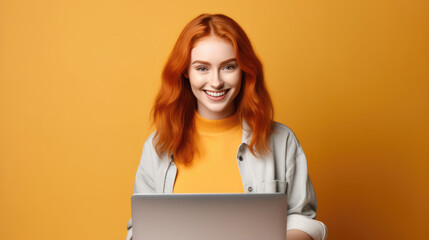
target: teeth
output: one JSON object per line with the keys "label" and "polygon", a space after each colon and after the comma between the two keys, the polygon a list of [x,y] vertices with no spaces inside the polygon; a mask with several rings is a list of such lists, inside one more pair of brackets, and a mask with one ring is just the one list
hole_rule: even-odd
{"label": "teeth", "polygon": [[205,90],[207,91],[205,91],[208,95],[212,96],[217,97],[224,95],[226,92],[227,91],[218,92],[214,92]]}

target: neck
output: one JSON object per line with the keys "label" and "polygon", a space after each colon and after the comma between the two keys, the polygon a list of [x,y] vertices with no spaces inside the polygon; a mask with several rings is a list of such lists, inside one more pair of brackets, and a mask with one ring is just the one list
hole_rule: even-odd
{"label": "neck", "polygon": [[210,132],[219,132],[228,131],[233,128],[241,124],[239,119],[238,112],[236,112],[233,114],[225,118],[219,119],[208,119],[202,116],[197,112],[195,112],[195,120],[196,126],[199,131]]}

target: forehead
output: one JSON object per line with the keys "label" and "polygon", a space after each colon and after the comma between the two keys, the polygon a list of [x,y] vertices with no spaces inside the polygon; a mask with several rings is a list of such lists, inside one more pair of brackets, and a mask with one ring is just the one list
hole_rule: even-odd
{"label": "forehead", "polygon": [[235,57],[235,51],[233,46],[231,42],[217,37],[209,36],[211,37],[205,37],[199,40],[195,43],[193,48],[191,51],[191,61],[199,60],[216,63],[222,61],[226,59],[233,58]]}

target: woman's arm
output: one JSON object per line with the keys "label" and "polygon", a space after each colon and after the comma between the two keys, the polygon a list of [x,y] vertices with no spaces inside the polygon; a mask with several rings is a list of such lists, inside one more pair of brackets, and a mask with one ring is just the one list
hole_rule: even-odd
{"label": "woman's arm", "polygon": [[[286,163],[287,165],[286,178],[288,186],[287,190],[288,200],[288,212],[287,225],[288,235],[293,234],[292,239],[308,239],[306,234],[313,240],[324,240],[327,236],[327,228],[322,222],[315,220],[317,207],[317,199],[310,179],[308,175],[307,166],[307,161],[304,153],[298,141],[293,133],[291,132],[286,141]],[[296,231],[289,233],[292,229]],[[306,235],[302,235],[304,232]]]}
{"label": "woman's arm", "polygon": [[287,231],[287,239],[290,240],[313,240],[308,234],[300,230],[294,229],[292,229]]}
{"label": "woman's arm", "polygon": [[[154,182],[153,177],[153,167],[152,162],[154,158],[154,151],[152,143],[153,138],[154,134],[153,132],[148,138],[145,143],[143,149],[139,165],[137,171],[134,184],[134,193],[150,193],[155,192]],[[127,225],[127,233],[126,240],[132,240],[132,219],[130,219]]]}

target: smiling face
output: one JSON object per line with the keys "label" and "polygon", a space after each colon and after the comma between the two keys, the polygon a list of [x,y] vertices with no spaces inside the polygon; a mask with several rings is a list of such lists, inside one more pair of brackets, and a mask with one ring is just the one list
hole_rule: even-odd
{"label": "smiling face", "polygon": [[209,36],[199,40],[191,51],[191,58],[186,77],[190,78],[189,79],[192,91],[197,100],[197,111],[203,118],[210,119],[223,119],[233,114],[235,110],[234,99],[239,93],[241,85],[241,70],[236,60],[234,48],[231,42],[213,36]]}

